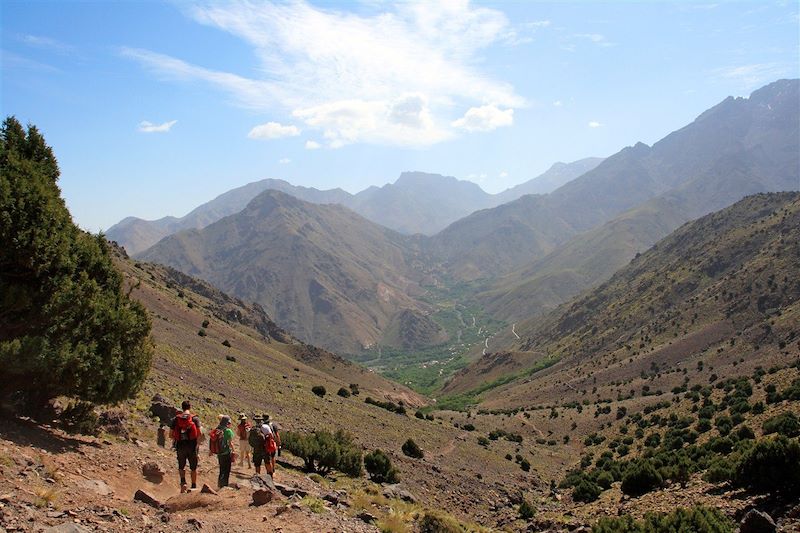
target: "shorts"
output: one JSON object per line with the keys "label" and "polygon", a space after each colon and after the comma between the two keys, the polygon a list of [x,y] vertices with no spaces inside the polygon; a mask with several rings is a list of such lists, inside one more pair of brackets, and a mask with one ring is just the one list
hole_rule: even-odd
{"label": "shorts", "polygon": [[186,441],[177,443],[176,447],[179,470],[184,470],[188,459],[188,461],[191,471],[196,471],[198,464],[198,448],[197,441]]}
{"label": "shorts", "polygon": [[240,457],[243,457],[252,450],[247,439],[240,439],[240,443],[239,447]]}
{"label": "shorts", "polygon": [[266,464],[267,460],[265,456],[262,454],[253,454],[252,458],[254,466],[256,467],[260,467],[262,463],[262,462]]}

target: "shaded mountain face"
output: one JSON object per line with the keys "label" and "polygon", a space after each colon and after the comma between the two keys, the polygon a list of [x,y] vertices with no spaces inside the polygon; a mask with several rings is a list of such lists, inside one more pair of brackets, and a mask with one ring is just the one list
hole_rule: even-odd
{"label": "shaded mountain face", "polygon": [[421,274],[411,266],[417,259],[413,239],[379,226],[338,205],[315,205],[269,189],[251,201],[244,210],[199,230],[187,230],[167,237],[141,255],[143,259],[168,265],[203,279],[245,300],[258,302],[280,324],[302,339],[342,352],[356,352],[377,342],[389,321],[401,309],[428,310],[413,297],[421,292],[418,283]]}
{"label": "shaded mountain face", "polygon": [[[446,390],[463,393],[490,376],[510,384],[489,391],[484,399],[493,406],[525,405],[546,398],[558,397],[565,401],[586,398],[581,391],[604,384],[625,383],[624,393],[647,384],[655,364],[658,385],[666,390],[680,384],[682,373],[672,377],[668,369],[696,368],[703,359],[721,376],[740,372],[732,369],[742,359],[766,367],[775,362],[796,358],[800,345],[786,347],[795,337],[800,312],[800,192],[751,195],[732,206],[686,224],[620,269],[611,279],[545,315],[516,323],[519,340],[508,334],[492,341],[511,355],[490,353],[454,377]],[[537,365],[544,370],[526,372]]]}
{"label": "shaded mountain face", "polygon": [[766,191],[794,190],[800,187],[800,134],[797,129],[800,122],[800,80],[781,80],[756,91],[748,98],[729,98],[702,114],[693,122],[649,147],[642,143],[626,148],[605,160],[593,169],[549,194],[531,199],[526,197],[490,210],[479,211],[454,223],[431,239],[430,250],[458,275],[466,279],[489,278],[513,272],[541,259],[574,236],[597,227],[650,200],[663,195],[675,204],[676,213],[660,215],[674,221],[658,231],[640,237],[643,245],[651,244],[681,222],[730,204],[747,194]]}

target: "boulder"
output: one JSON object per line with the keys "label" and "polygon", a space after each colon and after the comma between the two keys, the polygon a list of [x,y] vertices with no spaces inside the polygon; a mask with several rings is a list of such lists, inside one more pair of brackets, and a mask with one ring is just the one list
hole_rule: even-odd
{"label": "boulder", "polygon": [[153,398],[151,402],[150,411],[151,415],[159,419],[161,424],[169,425],[178,411],[176,407],[167,402],[164,398],[157,394]]}
{"label": "boulder", "polygon": [[377,521],[377,517],[374,515],[366,511],[364,511],[355,516],[359,519],[360,519],[366,523],[371,524],[372,524]]}
{"label": "boulder", "polygon": [[253,492],[252,497],[252,505],[256,506],[260,506],[270,502],[274,499],[275,493],[269,490],[265,489],[258,489]]}
{"label": "boulder", "polygon": [[142,474],[147,480],[152,482],[158,484],[162,482],[166,473],[162,467],[158,463],[152,462],[146,462],[142,467]]}
{"label": "boulder", "polygon": [[163,505],[160,501],[143,490],[140,489],[136,491],[134,497],[134,501],[139,501],[157,509],[162,509]]}
{"label": "boulder", "polygon": [[278,493],[278,489],[273,481],[271,476],[265,476],[263,477],[257,474],[251,477],[249,482],[251,486],[254,490],[263,489]]}
{"label": "boulder", "polygon": [[744,517],[740,524],[740,533],[773,533],[778,529],[774,521],[769,514],[752,508]]}
{"label": "boulder", "polygon": [[410,492],[399,487],[400,486],[396,484],[386,486],[383,491],[383,496],[389,498],[396,499],[400,499],[407,502],[412,503],[417,503],[417,498],[412,494]]}

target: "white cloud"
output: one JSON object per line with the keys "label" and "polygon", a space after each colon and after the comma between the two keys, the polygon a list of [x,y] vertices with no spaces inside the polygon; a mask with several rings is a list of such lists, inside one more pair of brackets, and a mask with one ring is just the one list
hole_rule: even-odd
{"label": "white cloud", "polygon": [[453,122],[452,125],[470,132],[483,131],[490,131],[503,126],[509,126],[513,124],[513,114],[514,110],[510,108],[503,110],[492,104],[483,106],[470,108],[463,117]]}
{"label": "white cloud", "polygon": [[302,132],[295,125],[285,125],[275,122],[268,122],[254,127],[248,132],[248,137],[252,139],[276,139],[284,137],[297,136]]}
{"label": "white cloud", "polygon": [[553,106],[556,107],[561,107],[563,106],[563,102],[561,100],[557,100],[553,102]]}
{"label": "white cloud", "polygon": [[499,178],[505,178],[509,175],[507,171],[501,171],[499,174]]}
{"label": "white cloud", "polygon": [[305,144],[305,148],[308,150],[315,150],[321,148],[321,144],[317,142],[312,140],[308,140]]}
{"label": "white cloud", "polygon": [[[221,4],[207,3],[186,8],[198,22],[229,32],[251,45],[258,60],[258,78],[248,78],[234,73],[208,69],[147,50],[123,49],[123,53],[167,80],[203,80],[229,93],[239,105],[267,112],[287,112],[304,121],[307,127],[321,131],[331,147],[357,142],[425,146],[453,137],[453,110],[493,104],[510,110],[527,104],[510,85],[479,71],[482,49],[502,43],[513,29],[503,12],[489,8],[472,6],[465,0],[431,3],[378,4],[379,13],[367,15],[315,6],[301,0],[289,4],[237,2]],[[546,20],[534,27],[544,27]]]}
{"label": "white cloud", "polygon": [[159,124],[155,124],[148,121],[141,121],[138,127],[138,131],[145,133],[154,133],[169,132],[174,124],[176,124],[177,120],[173,120]]}
{"label": "white cloud", "polygon": [[599,122],[595,121],[591,121],[587,124],[591,128],[598,128],[602,126],[603,125]]}
{"label": "white cloud", "polygon": [[281,158],[278,162],[281,164],[287,164],[291,162],[291,159],[287,158]]}

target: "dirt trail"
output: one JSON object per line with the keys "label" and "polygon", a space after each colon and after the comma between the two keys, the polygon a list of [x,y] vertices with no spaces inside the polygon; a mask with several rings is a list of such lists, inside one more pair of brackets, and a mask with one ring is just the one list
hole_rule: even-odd
{"label": "dirt trail", "polygon": [[[281,496],[260,507],[250,507],[252,491],[249,481],[254,471],[234,466],[230,481],[240,488],[223,488],[218,495],[202,495],[197,491],[180,496],[176,459],[173,451],[139,441],[135,444],[83,437],[74,437],[29,422],[3,419],[0,426],[0,530],[39,531],[48,527],[70,522],[79,524],[91,531],[195,531],[199,529],[223,532],[255,532],[278,530],[286,532],[337,531],[373,532],[377,529],[327,503],[321,513],[315,513],[301,503],[299,497],[288,498]],[[275,476],[275,482],[300,488],[317,497],[323,496],[324,489],[302,474],[280,467]],[[173,512],[162,511],[133,500],[133,496],[140,488],[160,502],[170,502],[180,506],[191,506],[200,502],[211,506]],[[198,486],[205,484],[217,489],[217,457],[209,457],[206,450],[201,451]],[[147,462],[156,462],[166,474],[162,483],[153,483],[143,478],[141,468]]]}

